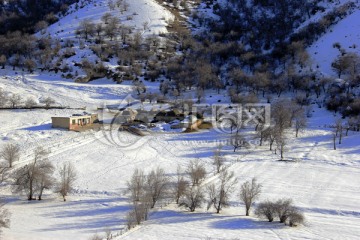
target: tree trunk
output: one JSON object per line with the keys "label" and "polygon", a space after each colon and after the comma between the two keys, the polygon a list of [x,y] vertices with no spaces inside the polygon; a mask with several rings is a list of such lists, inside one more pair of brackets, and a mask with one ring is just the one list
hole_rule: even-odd
{"label": "tree trunk", "polygon": [[221,204],[220,199],[218,205],[216,208],[217,212],[216,210],[216,213],[220,213],[221,208]]}
{"label": "tree trunk", "polygon": [[33,200],[33,188],[32,184],[33,186],[32,181],[30,181],[29,188],[29,192],[28,199],[29,201]]}
{"label": "tree trunk", "polygon": [[342,130],[339,135],[339,144],[343,143],[342,142]]}
{"label": "tree trunk", "polygon": [[38,196],[38,200],[42,200],[42,198],[43,188],[41,188]]}

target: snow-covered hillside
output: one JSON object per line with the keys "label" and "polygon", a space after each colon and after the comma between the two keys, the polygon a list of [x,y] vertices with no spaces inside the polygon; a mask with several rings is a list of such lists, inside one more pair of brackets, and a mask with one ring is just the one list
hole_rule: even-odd
{"label": "snow-covered hillside", "polygon": [[326,34],[319,38],[308,50],[312,58],[313,62],[313,66],[319,70],[324,74],[330,76],[335,75],[331,67],[331,64],[337,56],[341,55],[338,49],[334,47],[334,43],[339,43],[341,47],[347,52],[352,52],[360,54],[360,50],[359,46],[360,40],[360,9],[358,9],[351,14],[329,30]]}
{"label": "snow-covered hillside", "polygon": [[[172,14],[163,7],[157,4],[155,0],[125,1],[127,7],[114,7],[113,10],[109,8],[109,1],[105,0],[93,0],[91,1],[84,1],[84,7],[77,10],[76,11],[74,3],[68,11],[70,14],[60,19],[60,21],[54,24],[47,29],[46,34],[63,39],[75,39],[75,32],[78,27],[80,22],[84,20],[89,20],[95,23],[101,22],[101,18],[105,13],[109,13],[114,16],[119,18],[121,24],[130,26],[136,31],[140,31],[145,35],[158,34],[167,32],[166,25],[168,24],[165,22],[173,18]],[[144,23],[147,22],[147,29],[144,31]]]}

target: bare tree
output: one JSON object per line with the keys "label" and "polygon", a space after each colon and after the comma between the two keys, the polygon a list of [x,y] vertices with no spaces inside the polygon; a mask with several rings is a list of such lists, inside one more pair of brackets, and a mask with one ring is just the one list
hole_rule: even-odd
{"label": "bare tree", "polygon": [[261,192],[262,185],[257,183],[256,178],[252,178],[251,182],[249,181],[247,181],[241,185],[240,190],[240,199],[245,205],[246,212],[246,216],[249,216],[249,212],[251,207],[253,203],[259,196]]}
{"label": "bare tree", "polygon": [[134,225],[139,224],[143,221],[147,220],[149,212],[151,201],[152,200],[145,198],[150,195],[143,195],[141,201],[133,202],[132,203],[132,209],[128,212],[127,217],[127,224],[129,229],[134,226]]}
{"label": "bare tree", "polygon": [[0,184],[6,180],[7,180],[7,179],[9,175],[9,168],[7,164],[5,162],[1,161],[0,164]]}
{"label": "bare tree", "polygon": [[233,145],[234,152],[238,149],[242,149],[240,148],[245,147],[248,145],[243,135],[238,131],[237,131],[233,134],[231,134],[230,140],[232,147]]}
{"label": "bare tree", "polygon": [[6,92],[1,88],[0,89],[0,107],[2,107],[6,106],[6,105],[8,101],[8,97]]}
{"label": "bare tree", "polygon": [[237,183],[237,179],[235,177],[234,172],[229,172],[228,169],[224,169],[220,171],[219,179],[219,183],[215,184],[211,184],[211,185],[207,187],[208,197],[209,195],[208,209],[212,206],[216,209],[216,213],[220,213],[220,212],[224,206],[225,207],[229,206],[229,199],[230,195],[233,191],[236,183]]}
{"label": "bare tree", "polygon": [[300,109],[302,110],[298,112],[294,118],[295,124],[294,123],[295,127],[296,137],[298,137],[298,132],[306,128],[307,124],[307,120],[306,115],[304,109]]}
{"label": "bare tree", "polygon": [[30,109],[34,108],[37,104],[37,103],[33,98],[29,97],[28,97],[25,102],[25,107],[29,109]]}
{"label": "bare tree", "polygon": [[303,214],[298,210],[297,209],[293,209],[289,215],[288,218],[288,222],[290,227],[295,227],[299,225],[299,224],[303,224],[305,220],[305,218]]}
{"label": "bare tree", "polygon": [[133,90],[137,92],[137,95],[141,95],[139,94],[144,93],[146,92],[146,88],[145,84],[141,81],[134,81],[133,84]]}
{"label": "bare tree", "polygon": [[6,209],[4,207],[5,204],[3,203],[1,199],[0,200],[0,236],[1,234],[2,228],[9,228],[10,226],[10,212]]}
{"label": "bare tree", "polygon": [[101,20],[105,23],[103,24],[108,24],[109,21],[112,16],[112,14],[108,12],[106,12],[101,18]]}
{"label": "bare tree", "polygon": [[279,132],[276,126],[272,126],[264,130],[263,135],[264,133],[264,140],[265,140],[269,143],[270,151],[274,150],[272,148],[272,147],[276,140],[279,134]]}
{"label": "bare tree", "polygon": [[169,179],[164,170],[160,168],[155,169],[157,170],[153,170],[147,175],[146,182],[146,194],[148,195],[152,202],[150,207],[153,209],[157,201],[165,197],[166,192],[168,188],[169,183]]}
{"label": "bare tree", "polygon": [[13,143],[9,143],[5,145],[0,152],[0,157],[4,159],[8,164],[9,168],[12,168],[14,162],[19,160],[20,156],[20,147],[17,145]]}
{"label": "bare tree", "polygon": [[350,66],[351,62],[350,63],[350,59],[346,54],[344,55],[340,55],[333,61],[331,65],[334,71],[337,73],[339,79],[342,75]]}
{"label": "bare tree", "polygon": [[179,204],[179,200],[185,193],[186,189],[188,185],[188,181],[184,178],[183,173],[181,170],[180,166],[178,166],[176,176],[176,181],[174,186],[174,190],[175,200],[176,204]]}
{"label": "bare tree", "polygon": [[75,168],[72,163],[67,162],[62,165],[59,170],[60,176],[60,180],[58,186],[57,192],[62,196],[64,201],[66,201],[66,197],[71,190],[76,179],[76,172]]}
{"label": "bare tree", "polygon": [[147,220],[149,210],[152,203],[151,195],[147,192],[147,179],[143,171],[138,169],[135,169],[130,180],[127,183],[127,191],[130,195],[130,202],[132,207],[131,211],[127,214],[128,227],[130,228],[135,225],[140,223],[145,220]]}
{"label": "bare tree", "polygon": [[49,109],[51,106],[51,105],[55,103],[55,100],[54,99],[50,97],[47,97],[41,101],[43,102],[41,103],[45,104],[45,109]]}
{"label": "bare tree", "polygon": [[30,59],[26,59],[24,60],[24,64],[25,68],[29,71],[27,72],[33,73],[33,72],[36,67],[36,62],[34,60]]}
{"label": "bare tree", "polygon": [[54,186],[56,182],[52,175],[53,175],[54,169],[55,169],[53,165],[48,162],[47,161],[48,166],[45,168],[43,168],[43,171],[39,172],[39,176],[37,177],[36,184],[36,190],[38,193],[38,200],[42,200],[42,196],[45,189],[50,189]]}
{"label": "bare tree", "polygon": [[16,108],[21,102],[21,96],[18,94],[11,94],[11,95],[8,100],[9,100],[10,103],[12,108]]}
{"label": "bare tree", "polygon": [[292,199],[280,199],[274,203],[274,208],[275,212],[279,219],[280,223],[285,223],[288,218],[290,213],[292,212],[294,208],[292,205]]}
{"label": "bare tree", "polygon": [[179,202],[179,206],[183,206],[189,209],[191,211],[189,212],[193,212],[197,209],[195,208],[201,207],[201,206],[205,199],[205,194],[204,196],[203,188],[199,186],[190,186],[186,191],[183,198],[181,198]]}
{"label": "bare tree", "polygon": [[130,181],[127,182],[127,193],[128,191],[130,193],[130,197],[132,202],[140,201],[142,195],[144,195],[145,187],[145,176],[143,171],[138,169],[135,169],[130,180]]}
{"label": "bare tree", "polygon": [[102,238],[99,234],[98,236],[98,233],[96,233],[90,237],[89,240],[103,240],[103,236]]}
{"label": "bare tree", "polygon": [[83,19],[79,24],[79,26],[77,30],[76,31],[78,35],[82,35],[86,41],[87,39],[88,41],[89,36],[93,36],[95,32],[95,25],[92,21],[91,19]]}
{"label": "bare tree", "polygon": [[111,42],[112,41],[119,29],[119,21],[117,17],[110,17],[108,21],[108,23],[104,28],[105,35],[110,38]]}
{"label": "bare tree", "polygon": [[221,147],[222,147],[220,144],[214,152],[213,161],[214,168],[215,166],[216,173],[220,173],[221,169],[223,168],[225,163],[225,159],[224,156],[221,155]]}
{"label": "bare tree", "polygon": [[3,68],[1,69],[5,69],[5,67],[7,60],[6,56],[3,54],[1,55],[0,56],[0,66]]}
{"label": "bare tree", "polygon": [[270,222],[272,222],[276,216],[279,218],[280,223],[284,223],[286,224],[288,222],[290,226],[295,226],[299,224],[303,223],[304,219],[303,215],[297,208],[292,205],[292,199],[280,199],[275,202],[270,201],[268,200],[264,202],[262,202],[258,204],[255,212],[257,216],[262,218],[262,217],[266,218]]}
{"label": "bare tree", "polygon": [[276,213],[275,212],[275,204],[272,202],[268,200],[267,201],[259,203],[256,208],[255,213],[259,218],[265,218],[270,222],[272,222]]}
{"label": "bare tree", "polygon": [[272,105],[272,116],[274,120],[276,128],[281,136],[284,132],[284,130],[292,126],[292,124],[296,116],[301,116],[301,113],[303,113],[303,109],[292,101],[288,100],[281,100]]}
{"label": "bare tree", "polygon": [[194,160],[196,161],[190,161],[190,162],[187,168],[186,172],[189,176],[191,180],[193,186],[195,185],[199,185],[204,179],[206,175],[206,170],[203,164],[201,164],[199,160]]}
{"label": "bare tree", "polygon": [[15,186],[15,192],[26,192],[28,200],[35,200],[34,195],[36,191],[37,184],[43,176],[45,174],[51,174],[52,172],[53,166],[48,159],[48,151],[41,147],[37,147],[34,152],[34,158],[32,162],[28,164],[14,172]]}
{"label": "bare tree", "polygon": [[255,128],[256,134],[256,135],[259,139],[260,143],[259,141],[259,146],[262,146],[264,140],[266,140],[266,132],[265,130],[267,129],[264,129],[264,125],[259,123],[260,124],[257,124]]}
{"label": "bare tree", "polygon": [[337,119],[335,122],[335,132],[336,136],[339,138],[338,144],[341,144],[342,143],[343,131],[343,124],[341,119]]}
{"label": "bare tree", "polygon": [[149,22],[145,21],[144,23],[143,21],[142,27],[143,25],[143,29],[144,31],[148,30],[149,26]]}
{"label": "bare tree", "polygon": [[278,134],[275,141],[276,141],[276,144],[277,148],[280,152],[280,159],[283,160],[284,158],[284,154],[286,150],[287,140],[287,138],[283,135]]}

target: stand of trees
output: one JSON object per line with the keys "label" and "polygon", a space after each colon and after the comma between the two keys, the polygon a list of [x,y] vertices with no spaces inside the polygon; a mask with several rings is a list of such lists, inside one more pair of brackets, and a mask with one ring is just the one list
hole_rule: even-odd
{"label": "stand of trees", "polygon": [[287,224],[292,227],[301,224],[303,224],[305,219],[304,216],[301,211],[292,205],[292,200],[290,199],[281,199],[274,202],[268,200],[264,202],[259,203],[256,208],[255,214],[260,218],[264,218],[271,222],[277,217],[280,223],[284,223]]}
{"label": "stand of trees", "polygon": [[10,171],[14,164],[19,160],[21,151],[20,146],[10,143],[5,145],[0,151],[0,183],[7,181],[13,185],[14,193],[18,193],[20,194],[25,193],[28,200],[42,200],[44,190],[49,190],[53,189],[62,196],[64,201],[66,201],[66,197],[72,189],[76,176],[76,168],[70,163],[64,163],[59,170],[59,181],[54,176],[55,168],[48,158],[49,151],[41,147],[37,147],[34,151],[32,160],[27,164],[12,171]]}
{"label": "stand of trees", "polygon": [[[218,174],[218,179],[209,184],[205,184],[201,181],[196,181],[198,175],[193,173],[201,172],[204,166],[197,161],[190,161],[185,171],[178,167],[175,179],[170,179],[163,169],[159,168],[152,170],[146,174],[143,170],[135,169],[131,178],[127,183],[127,192],[130,201],[131,209],[127,216],[127,225],[128,229],[140,224],[148,219],[150,210],[157,205],[161,207],[169,203],[173,200],[179,207],[183,207],[193,213],[205,203],[207,203],[207,210],[213,208],[216,213],[220,213],[224,207],[230,207],[230,197],[234,192],[238,184],[238,180],[233,172],[226,167],[222,167]],[[304,222],[303,214],[293,205],[290,199],[276,201],[276,204],[271,203],[271,217],[268,213],[268,202],[258,204],[256,208],[255,214],[261,218],[269,216],[269,220],[273,221],[275,215],[279,216],[280,222],[287,223],[291,226],[295,226]],[[259,197],[261,193],[262,186],[254,178],[241,184],[239,193],[240,201],[245,207],[245,215],[249,217],[251,208]]]}
{"label": "stand of trees", "polygon": [[57,102],[51,97],[49,96],[42,99],[39,104],[33,97],[29,97],[25,99],[23,99],[22,95],[14,93],[7,92],[0,88],[0,109],[3,108],[17,109],[18,108],[24,108],[28,109],[39,108],[49,109],[55,107],[59,107],[53,105]]}

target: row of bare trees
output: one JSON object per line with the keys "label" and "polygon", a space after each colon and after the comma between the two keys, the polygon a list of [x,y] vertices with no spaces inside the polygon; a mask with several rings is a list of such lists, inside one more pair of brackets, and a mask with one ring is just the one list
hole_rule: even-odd
{"label": "row of bare trees", "polygon": [[42,200],[42,196],[45,189],[53,189],[62,196],[64,201],[66,201],[66,197],[72,188],[76,177],[76,171],[74,166],[70,163],[65,163],[58,169],[59,176],[58,180],[53,177],[55,169],[54,165],[50,162],[48,156],[50,152],[42,147],[38,147],[34,150],[33,159],[27,164],[11,171],[14,163],[20,159],[21,150],[19,146],[10,142],[4,146],[0,152],[0,176],[0,182],[11,179],[14,190],[17,193],[25,193],[28,200],[36,200],[34,199]]}
{"label": "row of bare trees", "polygon": [[280,223],[288,223],[290,227],[294,226],[298,226],[296,225],[301,224],[304,222],[304,216],[300,210],[294,206],[293,207],[292,199],[280,199],[276,201],[271,201],[269,200],[262,202],[259,203],[256,208],[255,213],[259,218],[264,218],[268,220],[269,222],[273,222],[276,217],[278,218]]}
{"label": "row of bare trees", "polygon": [[338,145],[342,144],[343,138],[348,135],[349,131],[359,131],[360,129],[360,116],[355,116],[357,117],[351,117],[347,119],[347,121],[344,120],[340,118],[335,120],[334,124],[331,126],[333,130],[332,132],[332,136],[333,148],[335,151],[337,148],[337,143]]}
{"label": "row of bare trees", "polygon": [[[207,210],[213,208],[216,213],[220,213],[222,209],[230,206],[230,199],[238,185],[238,180],[233,172],[223,165],[217,173],[217,180],[206,184],[205,179],[207,174],[204,165],[198,161],[191,161],[184,171],[179,166],[175,179],[171,179],[168,174],[166,174],[164,170],[160,168],[153,170],[146,174],[142,170],[136,169],[127,184],[127,191],[132,208],[127,217],[127,225],[129,229],[147,220],[150,210],[155,207],[158,202],[160,206],[174,200],[179,207],[183,207],[191,212],[195,212],[197,208],[202,207],[204,203],[207,203]],[[254,203],[260,196],[262,185],[257,182],[256,178],[252,178],[250,181],[246,181],[240,185],[239,198],[240,202],[244,204],[245,208],[246,216],[250,216],[250,210]],[[214,159],[219,158],[216,155]]]}
{"label": "row of bare trees", "polygon": [[[31,109],[35,107],[39,107],[39,103],[32,97],[27,97],[24,102],[22,95],[17,93],[11,93],[4,91],[1,87],[0,90],[0,108],[4,108],[6,107],[15,109],[16,108],[24,107],[28,109]],[[44,108],[47,109],[51,108],[55,102],[53,98],[49,96],[41,100],[41,104],[42,103]]]}
{"label": "row of bare trees", "polygon": [[142,170],[136,169],[131,178],[127,183],[127,191],[130,196],[130,202],[132,206],[132,210],[128,213],[127,218],[128,228],[130,228],[137,224],[139,224],[143,221],[147,220],[150,208],[153,208],[158,201],[165,198],[169,187],[169,177],[166,175],[164,170],[160,168],[156,168],[158,169],[152,170],[147,176]]}
{"label": "row of bare trees", "polygon": [[[284,99],[276,102],[272,106],[271,113],[268,117],[263,114],[257,117],[263,118],[260,120],[254,119],[255,131],[256,138],[259,139],[259,145],[263,146],[266,142],[269,146],[270,151],[275,150],[275,154],[278,150],[282,161],[284,158],[284,154],[286,150],[286,146],[289,140],[289,129],[293,128],[295,132],[295,136],[298,137],[300,132],[306,129],[308,112],[306,107],[302,106],[291,100]],[[250,147],[247,134],[241,131],[245,127],[243,123],[247,120],[238,115],[247,116],[243,112],[239,114],[238,112],[227,117],[225,113],[225,118],[219,120],[224,122],[228,120],[227,126],[230,131],[230,143],[235,151],[242,148],[246,148]],[[250,111],[246,109],[241,111]],[[266,119],[271,116],[271,119]],[[275,144],[276,148],[273,148]]]}
{"label": "row of bare trees", "polygon": [[34,151],[34,157],[32,161],[24,166],[16,170],[13,174],[14,184],[14,188],[15,192],[22,193],[26,193],[28,200],[35,200],[37,195],[37,200],[42,200],[42,194],[45,189],[50,189],[54,188],[55,192],[59,193],[63,198],[64,201],[66,201],[66,197],[72,188],[76,177],[76,171],[74,166],[70,163],[65,163],[60,167],[59,172],[60,177],[57,182],[53,176],[55,168],[48,158],[49,151],[48,151],[41,147],[37,147]]}

